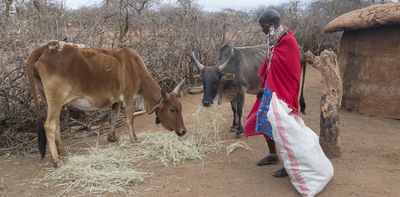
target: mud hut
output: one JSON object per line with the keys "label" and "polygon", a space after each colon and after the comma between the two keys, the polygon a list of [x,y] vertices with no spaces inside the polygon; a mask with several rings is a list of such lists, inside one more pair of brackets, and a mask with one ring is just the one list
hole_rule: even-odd
{"label": "mud hut", "polygon": [[342,105],[349,110],[363,114],[389,118],[400,119],[400,3],[390,3],[386,4],[377,4],[361,9],[352,11],[338,17],[330,22],[325,28],[325,32],[331,32],[344,31],[340,43],[340,50],[338,59],[339,67],[343,81],[343,99]]}

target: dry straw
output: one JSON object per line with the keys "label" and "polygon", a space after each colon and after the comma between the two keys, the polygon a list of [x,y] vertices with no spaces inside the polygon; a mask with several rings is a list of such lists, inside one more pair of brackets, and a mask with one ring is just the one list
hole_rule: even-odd
{"label": "dry straw", "polygon": [[[215,152],[219,152],[225,148],[225,142],[221,140],[219,133],[221,131],[224,120],[221,114],[216,108],[208,108],[198,107],[192,116],[194,123],[188,134],[182,137],[178,137],[175,133],[169,132],[143,132],[138,135],[140,143],[132,145],[127,135],[120,136],[119,143],[105,146],[98,146],[91,148],[86,152],[68,157],[61,167],[57,169],[50,168],[43,177],[35,182],[51,186],[65,185],[67,189],[62,194],[68,193],[72,190],[77,189],[84,192],[95,193],[123,191],[129,186],[134,186],[143,181],[152,174],[148,172],[143,172],[135,170],[134,166],[140,162],[147,161],[164,166],[171,166],[178,167],[183,165],[185,161],[197,159],[203,160],[207,153]],[[230,145],[231,149],[235,149],[239,145]]]}
{"label": "dry straw", "polygon": [[[194,123],[188,134],[183,137],[178,137],[176,134],[168,132],[150,132],[142,133],[138,136],[141,143],[134,147],[132,151],[136,158],[142,158],[155,163],[165,166],[173,166],[175,167],[183,165],[184,162],[188,160],[198,159],[202,160],[208,152],[218,152],[223,149],[224,145],[219,136],[219,132],[221,131],[224,120],[221,114],[214,108],[207,108],[199,107],[193,114]],[[128,144],[129,140],[127,138],[120,140],[124,144]]]}
{"label": "dry straw", "polygon": [[85,153],[68,157],[67,161],[58,169],[50,168],[48,169],[48,173],[42,179],[36,180],[36,183],[52,186],[57,186],[64,185],[68,187],[60,194],[68,193],[73,189],[78,189],[84,192],[95,193],[123,191],[125,186],[133,186],[144,181],[145,178],[151,175],[151,173],[145,172],[140,172],[134,169],[132,162],[135,161],[133,157],[128,154],[128,151],[116,146],[110,146],[106,148],[102,147],[94,147],[90,149]]}
{"label": "dry straw", "polygon": [[253,151],[245,142],[244,142],[240,140],[237,140],[239,141],[233,143],[226,147],[226,154],[229,155],[233,152],[238,148],[242,148],[248,151],[254,152]]}

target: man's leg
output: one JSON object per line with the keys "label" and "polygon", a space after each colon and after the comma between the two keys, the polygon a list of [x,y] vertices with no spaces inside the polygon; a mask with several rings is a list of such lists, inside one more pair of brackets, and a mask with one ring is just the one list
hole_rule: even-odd
{"label": "man's leg", "polygon": [[271,154],[275,154],[276,156],[276,148],[274,140],[266,139],[269,150],[270,155]]}
{"label": "man's leg", "polygon": [[[267,140],[268,146],[270,151],[270,155],[273,154],[278,158],[276,155],[276,151],[275,142],[272,140]],[[284,177],[288,176],[288,175],[284,167],[282,167],[282,168],[273,173],[272,176],[277,177]]]}
{"label": "man's leg", "polygon": [[269,150],[269,154],[264,158],[260,160],[257,164],[257,166],[262,166],[266,165],[275,164],[279,161],[279,159],[276,153],[275,141],[268,139],[266,139]]}
{"label": "man's leg", "polygon": [[[269,155],[258,162],[257,165],[260,166],[272,164],[276,164],[279,160],[277,154],[275,143],[273,140],[266,139],[269,150]],[[272,176],[280,178],[283,177],[287,177],[288,175],[284,167],[282,167],[282,168],[276,171],[272,174]]]}

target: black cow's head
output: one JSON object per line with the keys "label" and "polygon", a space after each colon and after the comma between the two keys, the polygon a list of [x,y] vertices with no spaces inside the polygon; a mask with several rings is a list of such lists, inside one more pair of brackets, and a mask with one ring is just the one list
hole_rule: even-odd
{"label": "black cow's head", "polygon": [[202,79],[204,92],[202,101],[203,105],[203,106],[207,107],[214,103],[213,102],[219,91],[221,79],[225,78],[225,76],[222,72],[228,64],[229,62],[229,57],[228,59],[224,61],[224,63],[218,66],[205,66],[197,60],[196,55],[195,57],[194,52],[192,52],[191,57],[199,71],[200,71]]}

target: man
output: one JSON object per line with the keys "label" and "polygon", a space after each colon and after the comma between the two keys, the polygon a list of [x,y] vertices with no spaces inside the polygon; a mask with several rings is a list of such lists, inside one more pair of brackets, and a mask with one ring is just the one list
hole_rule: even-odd
{"label": "man", "polygon": [[[289,107],[291,107],[294,113],[298,114],[299,100],[298,95],[299,92],[301,71],[300,58],[300,50],[294,37],[292,32],[288,30],[288,28],[280,24],[280,16],[278,12],[272,9],[264,11],[259,20],[259,25],[261,26],[262,30],[267,36],[269,46],[267,50],[267,55],[259,71],[258,75],[262,80],[261,88],[249,117],[256,116],[255,131],[258,134],[263,134],[267,142],[269,148],[270,154],[259,162],[257,165],[265,165],[277,163],[278,159],[276,153],[276,149],[272,134],[272,129],[267,117],[268,108],[272,96],[272,92],[276,93],[277,97],[287,103]],[[285,167],[273,173],[273,176],[278,177],[283,177],[288,176]]]}

